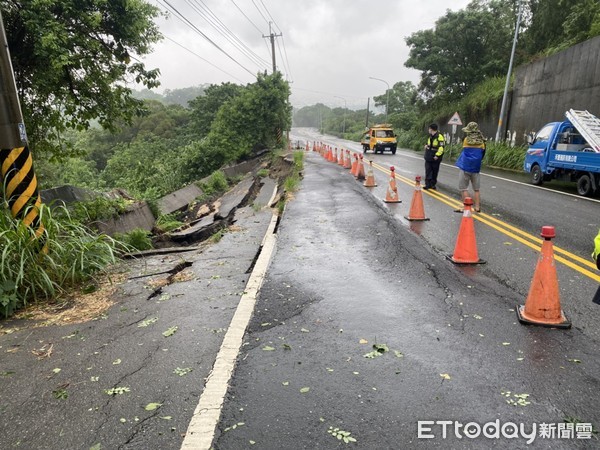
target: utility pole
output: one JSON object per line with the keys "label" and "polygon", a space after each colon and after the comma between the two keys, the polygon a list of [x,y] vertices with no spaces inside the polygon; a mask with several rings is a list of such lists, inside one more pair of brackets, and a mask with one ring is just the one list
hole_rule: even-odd
{"label": "utility pole", "polygon": [[2,16],[0,11],[0,179],[2,186],[0,193],[4,197],[13,217],[20,220],[26,225],[35,229],[36,236],[40,236],[44,230],[39,217],[39,208],[41,204],[36,177],[33,168],[32,158],[27,143],[27,137],[19,100]]}
{"label": "utility pole", "polygon": [[274,34],[272,31],[272,22],[269,22],[269,35],[267,36],[263,35],[263,38],[270,38],[272,54],[272,65],[273,73],[277,72],[276,65],[275,44],[275,38],[278,37],[282,37],[282,34]]}
{"label": "utility pole", "polygon": [[368,97],[367,107],[366,118],[365,128],[369,129],[368,122],[369,124],[370,102],[370,97]]}
{"label": "utility pole", "polygon": [[498,142],[501,136],[501,131],[506,108],[507,98],[508,91],[514,58],[522,13],[522,0],[519,0],[518,14],[515,31],[509,65],[502,101],[501,108],[495,140]]}

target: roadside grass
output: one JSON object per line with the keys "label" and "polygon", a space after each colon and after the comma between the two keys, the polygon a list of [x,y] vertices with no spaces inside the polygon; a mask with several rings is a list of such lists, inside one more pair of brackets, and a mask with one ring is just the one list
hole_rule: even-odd
{"label": "roadside grass", "polygon": [[90,279],[96,273],[116,262],[118,255],[130,251],[130,247],[124,243],[105,235],[96,235],[78,221],[71,217],[70,212],[63,206],[57,206],[52,210],[44,204],[39,209],[39,217],[45,229],[40,238],[36,237],[35,230],[12,218],[7,206],[4,202],[0,207],[0,313],[6,317],[30,303],[52,299],[70,287]]}
{"label": "roadside grass", "polygon": [[151,233],[149,231],[139,228],[137,228],[127,233],[115,235],[115,238],[122,242],[133,249],[140,251],[149,250],[153,248],[151,237]]}
{"label": "roadside grass", "polygon": [[178,220],[174,214],[167,214],[165,215],[160,215],[156,221],[155,227],[160,233],[164,233],[172,231],[184,225],[184,223]]}

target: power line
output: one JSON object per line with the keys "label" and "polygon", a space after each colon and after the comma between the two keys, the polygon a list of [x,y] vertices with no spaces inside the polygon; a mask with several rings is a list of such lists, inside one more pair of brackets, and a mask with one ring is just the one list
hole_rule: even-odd
{"label": "power line", "polygon": [[264,3],[263,0],[260,0],[260,2],[267,13],[269,17],[271,20],[279,30],[280,33],[282,33],[282,31],[280,27],[277,24],[270,13],[268,9]]}
{"label": "power line", "polygon": [[234,0],[231,0],[232,2],[240,12],[254,27],[259,33],[263,34],[263,31],[248,17],[240,7],[236,4]]}
{"label": "power line", "polygon": [[[173,13],[182,21],[191,28],[198,34],[204,38],[225,55],[234,62],[254,77],[257,76],[249,70],[230,55],[205,34],[192,23],[181,13],[175,7],[170,4],[168,0],[158,0],[156,1],[168,10]],[[161,2],[166,3],[167,7]]]}
{"label": "power line", "polygon": [[[240,12],[254,27],[259,33],[263,34],[263,32],[248,16],[235,2],[234,0],[231,0],[232,2]],[[265,44],[267,51],[270,52],[269,44],[265,41],[263,41]]]}
{"label": "power line", "polygon": [[200,4],[197,0],[192,0],[195,5],[190,2],[190,0],[185,1],[206,21],[222,36],[226,39],[235,47],[261,69],[269,66],[269,63],[254,52],[232,32],[202,0],[200,0]]}
{"label": "power line", "polygon": [[281,33],[282,35],[282,43],[285,56],[285,60],[288,68],[288,72],[290,76],[291,77],[293,81],[293,76],[291,72],[291,67],[290,67],[286,49],[285,42],[283,35],[283,33]]}
{"label": "power line", "polygon": [[255,0],[251,0],[255,7],[268,25],[269,21],[265,16],[256,3]]}
{"label": "power line", "polygon": [[[281,49],[278,42],[278,46],[282,59],[283,65],[287,73],[292,80],[293,78],[292,74],[291,69],[287,55],[287,52],[284,39],[283,38],[283,32],[276,22],[263,0],[259,0],[261,4],[271,21],[276,27],[278,29],[282,39],[283,50],[285,55],[285,59],[281,53]],[[253,0],[253,2],[259,11],[260,13],[260,10],[256,4]]]}
{"label": "power line", "polygon": [[208,60],[204,58],[188,48],[169,37],[163,34],[162,34],[164,38],[165,38],[197,57],[204,61],[215,68],[229,76],[239,82],[243,84],[244,82],[233,75],[227,72],[219,67]]}

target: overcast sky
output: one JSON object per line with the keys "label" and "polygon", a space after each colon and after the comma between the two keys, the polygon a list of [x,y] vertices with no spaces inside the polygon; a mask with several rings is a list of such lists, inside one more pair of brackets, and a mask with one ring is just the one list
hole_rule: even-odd
{"label": "overcast sky", "polygon": [[[269,21],[273,22],[273,32],[284,36],[277,37],[275,46],[277,67],[292,84],[292,105],[300,107],[321,102],[331,106],[366,107],[367,98],[384,93],[387,86],[383,82],[369,79],[373,77],[385,80],[390,86],[399,81],[419,82],[419,71],[403,67],[409,51],[404,38],[417,30],[433,28],[435,21],[449,9],[456,11],[465,7],[470,0],[337,0],[148,0],[165,12],[168,8],[167,2],[179,11],[197,30],[187,24],[172,13],[156,21],[165,37],[144,60],[148,68],[160,68],[162,85],[158,90],[181,88],[209,83],[232,82],[245,85],[254,82],[257,71],[272,70],[270,42],[262,36],[269,34]],[[204,34],[226,53],[219,50],[199,33]],[[238,47],[242,48],[252,56],[245,55]],[[218,32],[205,17],[218,27]],[[237,44],[233,45],[224,35]]]}

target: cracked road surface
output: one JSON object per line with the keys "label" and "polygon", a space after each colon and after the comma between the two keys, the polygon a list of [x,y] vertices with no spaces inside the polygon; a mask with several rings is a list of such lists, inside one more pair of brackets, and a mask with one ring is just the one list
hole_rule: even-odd
{"label": "cracked road surface", "polygon": [[[521,326],[517,321],[514,306],[525,301],[521,294],[492,275],[490,266],[457,267],[394,216],[400,213],[387,209],[345,171],[310,152],[305,162],[305,176],[300,190],[288,206],[280,226],[278,248],[265,281],[238,362],[214,443],[214,449],[261,449],[334,448],[353,446],[360,448],[524,448],[526,439],[460,439],[452,433],[442,440],[440,427],[432,429],[435,439],[418,439],[418,420],[488,423],[497,420],[524,425],[529,433],[534,423],[576,421],[600,425],[598,341],[580,329],[560,330]],[[591,441],[574,439],[536,439],[534,448],[596,447],[599,443],[594,436]],[[357,440],[346,444],[330,432],[337,428]],[[438,239],[454,242],[456,230],[450,228]],[[374,356],[374,344],[385,345],[389,351]],[[535,255],[528,259],[533,272]]]}
{"label": "cracked road surface", "polygon": [[[215,358],[248,279],[247,271],[252,265],[272,215],[270,208],[247,207],[236,211],[236,230],[226,233],[218,244],[204,245],[197,251],[151,257],[131,263],[130,279],[119,287],[113,306],[94,320],[78,324],[36,327],[31,321],[3,321],[0,335],[0,449],[85,449],[179,449]],[[31,351],[52,345],[52,354],[38,358]]]}

